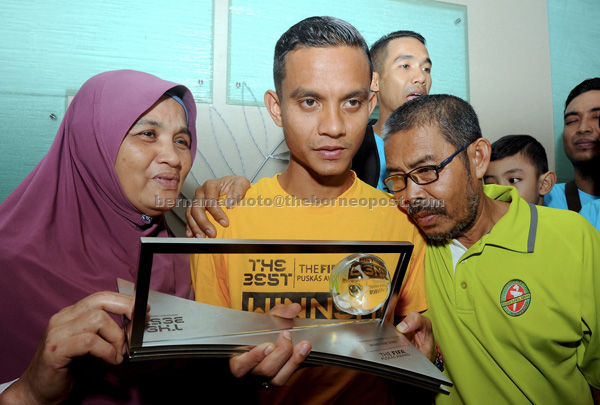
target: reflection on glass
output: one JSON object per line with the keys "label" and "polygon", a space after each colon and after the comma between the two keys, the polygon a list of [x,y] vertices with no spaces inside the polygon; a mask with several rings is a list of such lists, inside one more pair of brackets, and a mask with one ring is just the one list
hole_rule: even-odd
{"label": "reflection on glass", "polygon": [[330,290],[335,305],[341,310],[353,315],[366,315],[374,312],[381,308],[386,301],[390,293],[391,281],[389,272],[384,262],[378,257],[373,255],[360,253],[348,256],[340,261],[333,271],[330,281]]}

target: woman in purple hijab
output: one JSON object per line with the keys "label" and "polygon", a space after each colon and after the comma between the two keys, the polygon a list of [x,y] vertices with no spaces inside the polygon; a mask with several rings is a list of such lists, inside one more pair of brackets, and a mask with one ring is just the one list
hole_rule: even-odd
{"label": "woman in purple hijab", "polygon": [[[32,360],[51,316],[69,305],[85,315],[90,305],[96,311],[112,310],[111,306],[102,301],[119,295],[101,295],[82,301],[87,307],[73,305],[97,291],[116,291],[117,277],[135,282],[141,237],[165,237],[171,235],[163,215],[169,208],[155,204],[177,196],[192,164],[196,147],[196,108],[191,92],[186,88],[142,72],[121,70],[102,73],[89,79],[72,100],[49,152],[29,175],[0,206],[0,308],[3,324],[0,330],[0,383],[20,377]],[[180,256],[165,257],[154,265],[151,288],[182,297],[190,297],[191,285],[189,263]],[[122,383],[110,382],[98,383],[95,389],[107,399],[116,393],[105,393],[117,388],[127,391]],[[59,317],[68,328],[80,326],[75,322],[69,323],[69,312],[62,311]],[[81,317],[87,323],[107,321],[95,316]],[[124,402],[134,402],[129,393],[118,392]],[[93,333],[109,340],[101,327]],[[76,376],[72,369],[79,364],[69,364],[69,372]],[[114,312],[128,313],[118,308]]]}

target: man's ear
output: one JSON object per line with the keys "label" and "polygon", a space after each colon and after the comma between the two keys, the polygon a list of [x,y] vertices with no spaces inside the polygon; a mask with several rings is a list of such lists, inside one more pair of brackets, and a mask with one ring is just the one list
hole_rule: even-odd
{"label": "man's ear", "polygon": [[375,108],[377,104],[377,97],[375,93],[374,92],[370,92],[368,98],[369,111],[369,115],[372,113]]}
{"label": "man's ear", "polygon": [[268,89],[265,93],[264,98],[265,107],[271,116],[276,125],[283,128],[282,117],[282,112],[279,98],[276,92]]}
{"label": "man's ear", "polygon": [[549,171],[539,176],[538,181],[539,196],[544,196],[550,192],[557,181],[557,177],[556,173],[552,171]]}
{"label": "man's ear", "polygon": [[373,72],[371,86],[371,91],[376,93],[378,92],[380,88],[379,83],[379,76],[378,72]]}
{"label": "man's ear", "polygon": [[487,171],[490,162],[491,154],[491,145],[489,141],[485,138],[481,137],[476,140],[467,150],[472,168],[475,172],[476,178],[480,180],[484,177]]}

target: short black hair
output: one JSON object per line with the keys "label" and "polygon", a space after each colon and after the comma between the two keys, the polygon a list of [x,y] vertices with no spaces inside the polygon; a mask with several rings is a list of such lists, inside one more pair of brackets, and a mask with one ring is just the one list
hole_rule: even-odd
{"label": "short black hair", "polygon": [[600,90],[600,76],[595,78],[590,78],[585,80],[572,89],[567,98],[565,104],[565,112],[567,107],[571,102],[575,98],[582,94],[592,90]]}
{"label": "short black hair", "polygon": [[383,68],[387,55],[387,46],[390,41],[398,38],[411,37],[417,39],[424,45],[426,45],[426,39],[421,35],[413,31],[405,30],[400,30],[384,35],[371,46],[370,51],[375,71],[380,72]]}
{"label": "short black hair", "polygon": [[[381,135],[385,139],[397,132],[432,126],[439,128],[445,140],[454,146],[457,150],[469,144],[482,137],[477,115],[471,105],[458,97],[444,94],[421,96],[405,103],[393,112],[386,121]],[[465,153],[461,155],[464,163],[468,168],[468,160]]]}
{"label": "short black hair", "polygon": [[325,16],[307,18],[297,23],[291,27],[280,37],[275,46],[273,72],[274,82],[277,93],[280,94],[281,84],[285,76],[285,58],[288,53],[298,48],[327,47],[339,47],[343,46],[360,48],[364,53],[368,61],[371,77],[373,72],[373,67],[368,46],[362,36],[356,28],[348,22],[334,17]]}
{"label": "short black hair", "polygon": [[533,137],[529,135],[506,135],[495,141],[492,145],[491,161],[499,160],[522,153],[534,166],[538,177],[549,171],[547,156],[546,152],[542,144]]}

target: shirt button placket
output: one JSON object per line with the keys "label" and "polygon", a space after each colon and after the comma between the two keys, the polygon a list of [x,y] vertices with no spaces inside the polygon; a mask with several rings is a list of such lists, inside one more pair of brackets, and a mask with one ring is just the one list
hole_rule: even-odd
{"label": "shirt button placket", "polygon": [[470,313],[473,309],[469,299],[469,291],[467,290],[468,284],[468,275],[470,270],[467,266],[468,259],[462,259],[457,265],[456,271],[456,275],[458,275],[457,281],[457,285],[456,298],[457,309],[461,311],[466,311]]}

